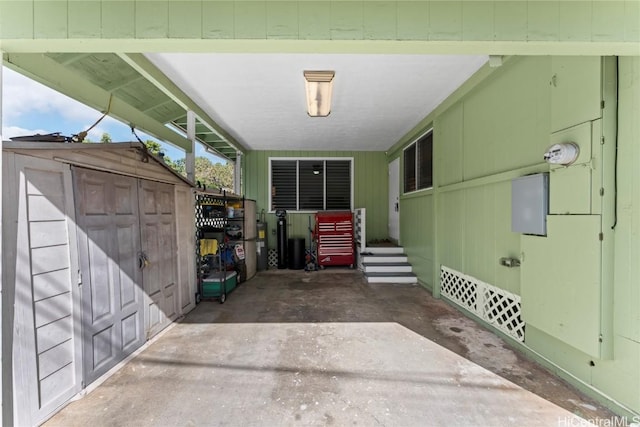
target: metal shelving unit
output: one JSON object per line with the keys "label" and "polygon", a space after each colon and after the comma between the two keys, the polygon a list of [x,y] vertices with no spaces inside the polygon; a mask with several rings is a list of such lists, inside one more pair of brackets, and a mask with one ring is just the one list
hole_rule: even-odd
{"label": "metal shelving unit", "polygon": [[223,304],[226,300],[227,294],[238,285],[238,274],[236,270],[236,257],[244,258],[242,252],[234,250],[237,244],[243,244],[244,222],[244,216],[231,215],[231,212],[235,212],[235,207],[230,210],[231,204],[244,206],[244,199],[238,196],[230,195],[225,192],[219,193],[196,192],[196,240],[198,291],[197,300],[216,298]]}

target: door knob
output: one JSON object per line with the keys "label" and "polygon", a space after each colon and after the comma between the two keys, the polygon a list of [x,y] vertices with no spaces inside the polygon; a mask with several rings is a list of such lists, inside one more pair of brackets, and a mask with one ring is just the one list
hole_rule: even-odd
{"label": "door knob", "polygon": [[150,263],[147,256],[145,252],[140,252],[138,256],[138,263],[139,269],[143,270],[143,269],[147,267]]}

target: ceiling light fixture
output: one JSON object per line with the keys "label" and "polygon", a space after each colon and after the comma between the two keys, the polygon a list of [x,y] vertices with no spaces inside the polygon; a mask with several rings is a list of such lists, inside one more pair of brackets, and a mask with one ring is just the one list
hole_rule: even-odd
{"label": "ceiling light fixture", "polygon": [[307,110],[310,117],[324,117],[328,116],[331,110],[331,102],[333,79],[335,75],[335,71],[304,71],[305,84],[306,88],[307,106]]}

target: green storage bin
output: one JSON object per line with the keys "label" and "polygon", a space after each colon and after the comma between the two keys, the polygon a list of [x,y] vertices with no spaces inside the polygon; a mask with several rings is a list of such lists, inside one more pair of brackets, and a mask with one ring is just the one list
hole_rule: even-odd
{"label": "green storage bin", "polygon": [[203,279],[202,286],[202,298],[220,298],[223,293],[222,290],[223,289],[222,284],[224,283],[225,295],[232,291],[237,286],[237,273],[234,271],[223,272],[213,272]]}

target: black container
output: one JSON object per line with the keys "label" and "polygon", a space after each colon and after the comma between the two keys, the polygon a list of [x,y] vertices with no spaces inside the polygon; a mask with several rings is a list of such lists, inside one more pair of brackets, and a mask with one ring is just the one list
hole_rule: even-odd
{"label": "black container", "polygon": [[277,220],[277,256],[278,254],[277,267],[279,269],[286,269],[288,265],[287,261],[287,222],[285,217],[279,217]]}
{"label": "black container", "polygon": [[288,263],[289,269],[304,269],[305,265],[306,258],[305,249],[305,238],[288,238]]}

